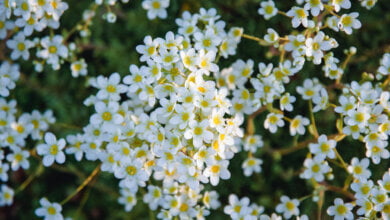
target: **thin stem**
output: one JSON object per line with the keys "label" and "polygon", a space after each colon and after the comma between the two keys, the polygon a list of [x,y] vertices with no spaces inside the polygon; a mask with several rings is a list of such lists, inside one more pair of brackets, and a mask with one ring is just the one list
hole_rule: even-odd
{"label": "thin stem", "polygon": [[311,194],[304,196],[300,198],[297,199],[301,202],[307,199],[308,198],[312,197],[313,195],[314,194]]}
{"label": "thin stem", "polygon": [[325,193],[324,190],[321,190],[319,193],[319,199],[317,203],[318,208],[317,219],[317,220],[321,220],[322,218],[321,219],[322,215],[322,208],[323,206]]}
{"label": "thin stem", "polygon": [[[313,143],[317,141],[317,138],[312,138],[314,139],[311,139],[300,142],[294,146],[289,148],[279,149],[275,150],[271,150],[272,154],[273,153],[284,155],[306,148],[309,143]],[[343,139],[346,135],[344,134],[335,134],[327,136],[328,139],[333,139],[337,141],[339,141]]]}
{"label": "thin stem", "polygon": [[310,118],[312,129],[314,134],[312,135],[315,136],[317,139],[319,135],[318,132],[315,121],[313,110],[313,105],[311,100],[309,100],[309,108]]}
{"label": "thin stem", "polygon": [[36,177],[40,175],[43,170],[43,166],[44,165],[40,164],[34,173],[29,176],[17,189],[16,192],[20,192],[24,190]]}
{"label": "thin stem", "polygon": [[355,200],[356,199],[353,194],[354,193],[352,193],[348,191],[343,189],[343,188],[331,185],[326,184],[328,183],[322,182],[320,184],[325,186],[325,187],[327,191],[331,191],[334,192],[339,193],[345,196],[351,200]]}
{"label": "thin stem", "polygon": [[286,13],[282,11],[278,11],[277,13],[286,17],[291,18],[291,17],[286,14]]}
{"label": "thin stem", "polygon": [[247,120],[247,125],[246,127],[247,135],[253,135],[255,131],[254,120],[257,116],[266,110],[267,110],[266,106],[264,106],[260,108],[255,112],[250,115],[249,116]]}
{"label": "thin stem", "polygon": [[346,163],[339,153],[335,147],[334,149],[333,149],[336,155],[336,156],[341,163],[342,167],[348,172],[348,167]]}
{"label": "thin stem", "polygon": [[259,42],[259,44],[263,45],[267,45],[268,43],[264,40],[260,38],[253,36],[252,35],[242,34],[241,36],[244,38]]}
{"label": "thin stem", "polygon": [[72,198],[76,195],[89,184],[92,180],[100,171],[101,164],[99,164],[92,172],[84,181],[75,191],[59,203],[62,205],[63,205],[69,201]]}

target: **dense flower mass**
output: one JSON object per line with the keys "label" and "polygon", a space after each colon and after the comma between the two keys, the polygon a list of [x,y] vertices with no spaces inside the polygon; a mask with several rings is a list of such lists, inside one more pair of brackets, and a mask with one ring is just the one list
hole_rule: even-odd
{"label": "dense flower mass", "polygon": [[[390,170],[375,172],[376,168],[386,163],[390,157],[388,138],[390,134],[390,53],[384,53],[373,73],[364,73],[362,79],[356,80],[345,77],[348,63],[357,52],[355,46],[345,50],[343,58],[335,56],[339,44],[335,32],[347,37],[356,33],[362,26],[358,12],[349,11],[355,3],[349,0],[326,1],[318,0],[297,0],[295,5],[284,12],[278,8],[281,2],[269,0],[261,2],[257,11],[266,21],[278,16],[285,16],[292,28],[289,32],[269,26],[261,38],[247,35],[242,27],[232,27],[222,19],[215,8],[202,8],[196,13],[185,11],[176,19],[177,31],[169,31],[163,36],[158,37],[147,35],[135,49],[139,56],[140,65],[130,64],[126,73],[115,72],[86,79],[93,92],[83,103],[93,109],[87,124],[78,132],[60,136],[53,127],[56,121],[52,110],[24,112],[18,109],[13,93],[19,80],[26,80],[21,63],[31,61],[37,72],[44,72],[47,64],[56,71],[68,66],[68,71],[74,77],[86,78],[88,71],[88,60],[81,57],[81,42],[86,41],[91,33],[89,28],[99,6],[105,5],[107,10],[102,17],[110,23],[115,23],[120,12],[117,0],[95,0],[84,14],[81,22],[70,32],[55,32],[61,27],[60,18],[70,5],[60,0],[9,0],[0,3],[0,36],[9,58],[0,60],[0,181],[4,182],[0,188],[0,206],[12,206],[15,193],[20,193],[46,167],[60,168],[72,162],[97,164],[96,168],[75,191],[59,203],[51,202],[42,195],[34,214],[45,219],[63,219],[63,206],[85,187],[102,171],[110,174],[119,187],[118,203],[124,206],[125,212],[131,212],[141,201],[160,219],[203,219],[215,212],[222,212],[232,219],[309,219],[313,214],[302,208],[308,198],[319,207],[318,217],[327,215],[336,219],[373,218],[380,215],[385,219],[390,218]],[[237,195],[233,191],[221,199],[218,190],[221,182],[245,176],[258,178],[270,158],[277,160],[302,149],[307,151],[299,157],[299,169],[293,166],[294,174],[312,192],[308,195],[298,195],[302,192],[277,192],[274,207],[266,207],[253,195]],[[279,57],[279,61],[271,60],[255,62],[255,58],[241,59],[238,48],[243,38],[255,41]],[[141,6],[146,12],[147,19],[168,18],[169,0],[143,0]],[[19,187],[6,184],[18,170],[29,170],[33,166],[39,168]],[[282,134],[292,139],[293,147],[281,148],[271,146],[270,136]],[[347,141],[357,146],[352,157],[347,160],[341,149]],[[361,0],[360,5],[367,9],[373,8],[377,0]],[[338,193],[335,198],[325,200],[325,191]],[[321,129],[319,121],[329,123],[334,129]],[[234,173],[237,158],[242,158],[238,167],[243,174]],[[316,74],[306,73],[308,66],[318,68]],[[32,158],[38,159],[39,166],[30,162]]]}

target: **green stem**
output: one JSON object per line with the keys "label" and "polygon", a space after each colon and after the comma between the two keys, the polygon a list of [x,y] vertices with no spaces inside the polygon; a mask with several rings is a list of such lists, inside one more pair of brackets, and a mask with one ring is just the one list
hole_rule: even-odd
{"label": "green stem", "polygon": [[20,192],[24,190],[34,179],[42,173],[43,169],[43,165],[41,164],[40,164],[34,173],[29,176],[17,189],[16,192]]}
{"label": "green stem", "polygon": [[313,105],[311,100],[309,100],[309,107],[310,119],[313,133],[313,137],[314,135],[317,139],[319,135],[318,132],[315,121],[313,110]]}
{"label": "green stem", "polygon": [[75,191],[59,203],[62,205],[63,205],[69,201],[72,198],[76,195],[89,184],[96,175],[100,172],[100,168],[101,164],[99,164],[92,172],[84,181]]}

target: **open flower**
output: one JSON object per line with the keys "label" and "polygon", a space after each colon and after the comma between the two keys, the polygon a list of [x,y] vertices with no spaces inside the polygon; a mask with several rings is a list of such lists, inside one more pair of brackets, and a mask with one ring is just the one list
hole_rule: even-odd
{"label": "open flower", "polygon": [[338,220],[349,219],[353,219],[354,217],[352,213],[353,205],[350,203],[344,203],[342,199],[338,198],[337,197],[334,201],[334,205],[329,207],[327,210],[328,215],[333,216],[334,216],[334,219]]}
{"label": "open flower", "polygon": [[46,166],[51,166],[54,162],[55,161],[60,164],[64,163],[65,161],[65,155],[63,151],[62,151],[64,148],[66,143],[64,139],[59,139],[57,142],[57,138],[53,134],[49,132],[50,133],[46,133],[44,138],[46,143],[45,144],[41,144],[37,146],[37,154],[43,156],[43,165]]}
{"label": "open flower", "polygon": [[40,203],[41,207],[35,210],[35,214],[40,217],[43,217],[44,219],[45,220],[62,220],[63,218],[62,213],[61,215],[62,208],[60,204],[56,203],[50,203],[46,198],[42,198],[40,201]]}

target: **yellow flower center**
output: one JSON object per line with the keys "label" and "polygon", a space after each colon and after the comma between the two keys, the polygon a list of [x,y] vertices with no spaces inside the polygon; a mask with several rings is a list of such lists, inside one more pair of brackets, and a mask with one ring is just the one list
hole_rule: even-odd
{"label": "yellow flower center", "polygon": [[203,41],[203,45],[206,47],[210,47],[211,45],[211,40],[209,39],[204,39]]}
{"label": "yellow flower center", "polygon": [[210,169],[212,173],[219,173],[220,169],[220,166],[218,165],[212,165]]}
{"label": "yellow flower center", "polygon": [[355,166],[354,169],[354,173],[357,174],[361,174],[363,170],[362,169],[360,166]]}
{"label": "yellow flower center", "polygon": [[29,6],[27,2],[23,2],[21,5],[21,9],[25,11],[27,11],[29,8]]}
{"label": "yellow flower center", "polygon": [[164,57],[164,62],[169,63],[173,61],[173,57],[170,55]]}
{"label": "yellow flower center", "polygon": [[295,204],[293,202],[289,201],[287,202],[286,203],[286,209],[290,211],[291,211],[295,208]]}
{"label": "yellow flower center", "polygon": [[57,47],[52,45],[51,47],[50,45],[48,49],[49,53],[53,54],[57,52]]}
{"label": "yellow flower center", "polygon": [[369,193],[370,189],[371,188],[367,185],[363,185],[365,186],[362,186],[360,190],[362,193],[362,194],[367,195]]}
{"label": "yellow flower center", "polygon": [[38,0],[37,2],[39,6],[44,6],[46,4],[46,0]]}
{"label": "yellow flower center", "polygon": [[320,166],[317,164],[316,164],[311,167],[313,168],[311,168],[314,173],[318,173],[320,170]]}
{"label": "yellow flower center", "polygon": [[347,26],[347,27],[352,25],[352,21],[353,21],[351,16],[345,16],[341,19],[341,23],[345,26]]}
{"label": "yellow flower center", "polygon": [[377,153],[381,151],[381,148],[377,147],[379,146],[375,146],[372,148],[372,152],[376,154]]}
{"label": "yellow flower center", "polygon": [[320,146],[321,151],[324,152],[328,152],[330,148],[329,144],[326,143],[322,143]]}
{"label": "yellow flower center", "polygon": [[56,213],[56,209],[52,206],[51,206],[47,208],[47,213],[50,215],[55,215]]}
{"label": "yellow flower center", "polygon": [[130,166],[132,165],[126,167],[126,172],[129,174],[127,175],[134,176],[137,172],[137,168],[134,166]]}
{"label": "yellow flower center", "polygon": [[254,159],[249,159],[248,162],[249,167],[250,166],[254,166],[256,163]]}
{"label": "yellow flower center", "polygon": [[336,212],[340,215],[345,215],[347,212],[347,208],[343,205],[338,205],[336,209]]}
{"label": "yellow flower center", "polygon": [[293,119],[292,123],[291,121],[291,125],[294,129],[295,128],[299,127],[300,123],[300,120],[298,119]]}
{"label": "yellow flower center", "polygon": [[377,199],[378,203],[384,203],[386,200],[386,196],[384,194],[380,194],[376,196],[376,201]]}
{"label": "yellow flower center", "polygon": [[155,53],[156,49],[156,48],[152,46],[148,48],[147,51],[149,55],[153,55]]}
{"label": "yellow flower center", "polygon": [[264,9],[265,13],[268,14],[272,14],[272,13],[274,9],[274,7],[270,5],[267,5]]}
{"label": "yellow flower center", "polygon": [[58,147],[55,143],[54,145],[51,145],[49,151],[51,155],[56,155],[58,152]]}
{"label": "yellow flower center", "polygon": [[307,15],[304,9],[298,9],[297,8],[296,13],[299,18],[306,18],[307,16]]}
{"label": "yellow flower center", "polygon": [[25,44],[23,42],[19,42],[17,45],[17,49],[20,51],[24,51],[26,48]]}
{"label": "yellow flower center", "polygon": [[241,209],[241,206],[240,205],[236,205],[237,206],[234,206],[233,210],[235,211],[233,212],[239,213]]}
{"label": "yellow flower center", "polygon": [[152,8],[155,9],[159,9],[161,6],[160,2],[156,1],[152,2]]}
{"label": "yellow flower center", "polygon": [[194,130],[194,134],[198,136],[202,134],[203,133],[203,129],[200,127],[195,127]]}
{"label": "yellow flower center", "polygon": [[110,121],[112,118],[112,114],[109,112],[104,112],[102,115],[102,119],[106,121]]}
{"label": "yellow flower center", "polygon": [[320,48],[320,44],[317,42],[313,43],[312,46],[313,50],[319,50]]}
{"label": "yellow flower center", "polygon": [[15,156],[15,160],[18,162],[22,161],[23,160],[23,156],[20,154],[16,154]]}

